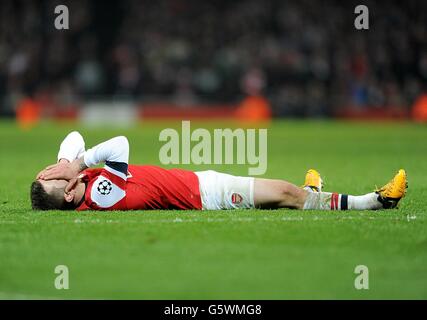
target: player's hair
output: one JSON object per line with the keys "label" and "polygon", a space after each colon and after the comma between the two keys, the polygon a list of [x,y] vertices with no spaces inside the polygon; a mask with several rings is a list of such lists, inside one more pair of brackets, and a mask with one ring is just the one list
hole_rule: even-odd
{"label": "player's hair", "polygon": [[71,210],[75,208],[75,205],[66,201],[63,196],[64,188],[53,188],[50,193],[46,192],[46,191],[40,181],[34,181],[31,185],[31,193],[30,191],[31,198],[31,202],[33,210]]}

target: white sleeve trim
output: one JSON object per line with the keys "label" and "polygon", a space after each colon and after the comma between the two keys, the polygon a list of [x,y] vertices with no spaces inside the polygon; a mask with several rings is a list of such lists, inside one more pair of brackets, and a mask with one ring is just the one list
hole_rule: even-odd
{"label": "white sleeve trim", "polygon": [[87,167],[92,167],[102,162],[108,161],[115,162],[120,162],[128,164],[129,158],[129,144],[127,138],[123,136],[119,136],[111,139],[100,144],[86,151],[84,155],[84,162]]}

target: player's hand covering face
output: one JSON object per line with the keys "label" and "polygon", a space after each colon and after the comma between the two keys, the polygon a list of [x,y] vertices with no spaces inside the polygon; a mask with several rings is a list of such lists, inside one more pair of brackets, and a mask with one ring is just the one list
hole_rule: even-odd
{"label": "player's hand covering face", "polygon": [[72,163],[56,163],[58,164],[51,165],[47,167],[38,174],[36,178],[42,180],[70,180],[74,178],[78,175],[80,170]]}

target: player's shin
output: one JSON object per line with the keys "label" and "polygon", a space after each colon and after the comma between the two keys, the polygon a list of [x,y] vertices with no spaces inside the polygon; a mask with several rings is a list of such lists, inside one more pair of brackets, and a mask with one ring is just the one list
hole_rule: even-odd
{"label": "player's shin", "polygon": [[307,194],[307,197],[303,209],[308,210],[374,210],[382,208],[382,204],[378,200],[378,194],[374,193],[370,193],[365,195],[360,196],[356,196],[334,193],[320,192],[316,193],[312,192]]}

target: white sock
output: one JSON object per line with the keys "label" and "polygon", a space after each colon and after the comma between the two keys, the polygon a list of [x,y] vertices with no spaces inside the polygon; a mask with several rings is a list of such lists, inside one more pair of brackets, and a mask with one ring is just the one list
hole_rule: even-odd
{"label": "white sock", "polygon": [[382,204],[378,201],[378,196],[379,195],[374,192],[360,196],[354,196],[348,195],[348,209],[351,210],[373,210],[382,208]]}
{"label": "white sock", "polygon": [[309,192],[303,209],[305,210],[309,209],[322,210],[374,210],[382,208],[382,204],[378,200],[378,196],[375,192],[360,196],[354,196],[342,194],[335,193],[319,192]]}

